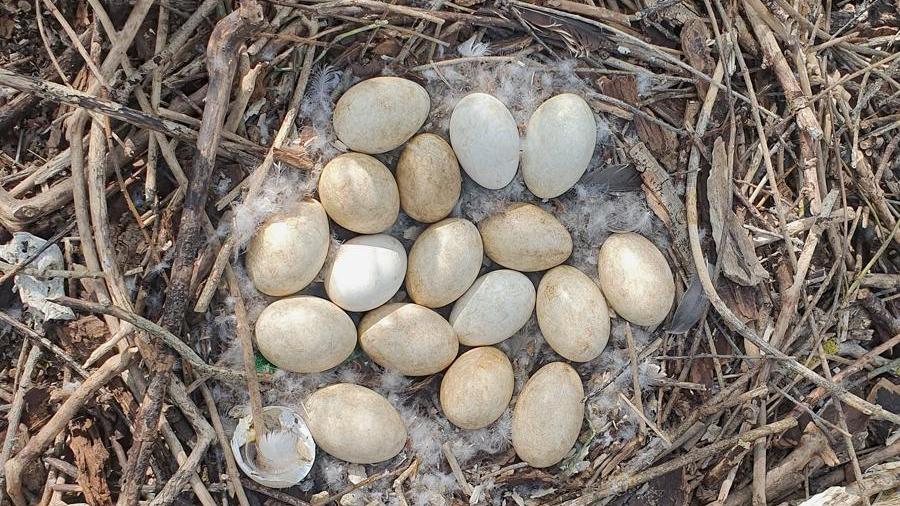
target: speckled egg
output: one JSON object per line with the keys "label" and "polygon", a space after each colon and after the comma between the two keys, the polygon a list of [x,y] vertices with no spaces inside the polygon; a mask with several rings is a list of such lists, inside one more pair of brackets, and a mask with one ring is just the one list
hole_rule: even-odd
{"label": "speckled egg", "polygon": [[536,295],[534,285],[528,277],[517,271],[502,269],[482,275],[453,306],[449,319],[461,343],[467,346],[484,346],[498,343],[512,336],[528,322],[534,308]]}
{"label": "speckled egg", "polygon": [[363,350],[374,362],[387,369],[395,370],[406,376],[424,376],[437,373],[449,366],[455,359],[459,348],[459,342],[450,324],[442,317],[432,310],[416,304],[406,303],[392,303],[380,307],[366,314],[360,322],[358,331],[360,344]]}
{"label": "speckled egg", "polygon": [[416,239],[410,251],[406,282],[407,291],[411,299],[418,304],[428,307],[435,308],[450,304],[463,295],[476,279],[481,267],[483,255],[482,241],[477,229],[470,221],[459,218],[448,218],[430,226]]}
{"label": "speckled egg", "polygon": [[507,268],[525,272],[546,270],[560,264],[572,254],[573,244],[570,234],[562,224],[553,215],[534,205],[525,203],[512,203],[500,211],[481,221],[478,226],[484,243],[484,251],[491,260]]}
{"label": "speckled egg", "polygon": [[444,375],[440,388],[440,403],[445,416],[455,425],[464,429],[478,429],[488,426],[501,416],[509,404],[514,389],[514,375],[511,363],[503,352],[493,347],[479,347],[468,351],[457,359]]}
{"label": "speckled egg", "polygon": [[393,175],[382,163],[373,157],[359,153],[345,153],[331,160],[323,169],[318,184],[319,197],[329,217],[339,225],[351,231],[363,234],[374,234],[384,231],[396,221],[399,211],[399,193]]}
{"label": "speckled egg", "polygon": [[608,303],[617,315],[637,325],[654,326],[662,322],[668,314],[674,301],[675,287],[672,272],[664,256],[654,244],[642,236],[634,233],[617,233],[609,237],[600,248],[598,260],[598,272],[601,288]]}
{"label": "speckled egg", "polygon": [[564,358],[577,362],[587,362],[597,357],[606,347],[610,331],[610,319],[606,303],[599,287],[586,275],[575,267],[562,264],[545,273],[538,286],[536,308],[537,320],[542,334],[551,348]]}

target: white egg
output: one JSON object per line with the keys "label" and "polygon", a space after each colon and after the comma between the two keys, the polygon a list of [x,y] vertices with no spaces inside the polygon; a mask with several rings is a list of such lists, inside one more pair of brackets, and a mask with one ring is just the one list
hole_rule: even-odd
{"label": "white egg", "polygon": [[406,303],[392,303],[380,307],[366,314],[360,322],[358,331],[360,344],[364,352],[378,364],[387,369],[395,370],[406,376],[424,376],[434,374],[441,371],[450,365],[456,357],[459,347],[459,342],[451,326],[442,316],[428,308],[416,304]]}
{"label": "white egg", "polygon": [[330,300],[347,311],[367,311],[382,305],[392,298],[402,285],[407,266],[407,257],[404,247],[397,239],[385,234],[356,236],[338,246],[332,262],[325,275],[324,283],[326,292]]}
{"label": "white egg", "polygon": [[675,287],[672,272],[664,256],[654,244],[642,236],[634,233],[617,233],[609,237],[601,246],[598,258],[598,273],[601,287],[606,300],[617,315],[637,325],[654,326],[662,322],[668,314],[674,301]]}
{"label": "white egg", "polygon": [[520,139],[515,119],[505,105],[493,96],[482,93],[473,93],[466,96],[457,103],[451,115],[449,126],[451,144],[460,164],[468,175],[478,184],[489,189],[499,189],[510,183],[517,172],[519,160]]}
{"label": "white egg", "polygon": [[440,403],[444,414],[451,423],[463,429],[477,429],[485,427],[497,420],[505,411],[511,399],[515,382],[513,368],[507,356],[501,351],[492,347],[479,347],[468,351],[459,357],[445,373],[440,386]]}
{"label": "white egg", "polygon": [[333,126],[338,139],[354,151],[371,154],[383,153],[395,149],[412,137],[424,123],[428,115],[430,107],[430,98],[423,87],[412,81],[395,77],[375,77],[361,82],[348,89],[336,103],[333,116]]}
{"label": "white egg", "polygon": [[430,226],[420,234],[410,250],[406,281],[407,292],[412,300],[418,304],[428,307],[435,308],[450,304],[464,294],[476,279],[481,267],[483,256],[482,240],[477,228],[467,220],[459,218],[448,218]]}
{"label": "white egg", "polygon": [[398,217],[400,201],[397,186],[392,174],[382,163],[373,157],[359,153],[345,153],[331,160],[323,169],[318,184],[319,197],[329,217],[342,227],[361,234],[372,234],[382,232],[391,226]]}
{"label": "white egg", "polygon": [[573,187],[585,172],[593,155],[598,131],[591,107],[578,95],[565,93],[553,97],[542,103],[532,115],[527,126],[522,156],[522,167],[525,184],[533,194],[543,199],[557,197]]}
{"label": "white egg", "polygon": [[512,203],[500,211],[481,221],[478,226],[484,242],[484,251],[491,260],[507,268],[526,272],[546,270],[560,264],[570,256],[573,248],[573,243],[569,232],[553,215],[534,205],[523,203]]}
{"label": "white egg", "polygon": [[307,424],[317,445],[333,457],[347,462],[359,464],[371,464],[385,461],[397,455],[404,447],[407,437],[406,429],[398,411],[383,397],[372,390],[358,385],[342,383],[325,387],[312,394],[304,403]]}
{"label": "white egg", "polygon": [[484,346],[498,343],[512,336],[528,322],[534,308],[536,295],[534,285],[528,277],[517,271],[503,269],[488,273],[480,277],[453,306],[449,319],[461,343],[467,346]]}
{"label": "white egg", "polygon": [[606,303],[599,287],[586,275],[576,268],[568,265],[561,265],[550,270],[543,277],[538,287],[536,309],[538,323],[542,334],[551,348],[564,358],[577,362],[586,362],[598,357],[607,345],[610,329],[610,319]]}
{"label": "white egg", "polygon": [[330,301],[310,296],[300,296],[276,301],[265,308],[256,321],[255,332],[256,343],[261,354],[269,361],[278,367],[292,372],[307,373],[321,372],[339,365],[352,353],[356,345],[356,329],[354,323],[346,313]]}
{"label": "white egg", "polygon": [[[261,225],[249,243],[245,257],[245,263],[248,274],[257,290],[270,296],[286,296],[300,291],[313,281],[325,262],[330,238],[328,219],[324,209],[318,201],[309,199],[298,203],[290,209],[276,215]],[[292,260],[285,263],[286,257]]]}
{"label": "white egg", "polygon": [[401,208],[412,218],[423,223],[433,223],[448,216],[456,204],[461,192],[461,176],[458,162],[451,146],[438,135],[427,133],[414,136],[405,146],[397,163],[395,175],[399,191]]}
{"label": "white egg", "polygon": [[582,382],[576,371],[566,363],[554,362],[541,367],[525,384],[517,399],[512,418],[512,443],[518,457],[535,468],[545,468],[560,462],[574,446],[579,435],[584,415],[583,399],[584,395]]}

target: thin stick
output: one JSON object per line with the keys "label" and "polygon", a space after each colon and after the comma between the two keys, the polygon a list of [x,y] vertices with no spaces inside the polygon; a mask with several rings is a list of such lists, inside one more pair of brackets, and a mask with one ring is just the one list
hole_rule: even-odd
{"label": "thin stick", "polygon": [[[634,408],[639,415],[640,423],[640,431],[642,435],[646,432],[647,422],[643,415],[644,411],[643,408],[641,390],[638,371],[638,361],[634,343],[633,334],[629,323],[625,322],[625,329],[626,340],[631,366],[631,371],[633,390],[634,404]],[[666,441],[670,444],[672,442]]]}
{"label": "thin stick", "polygon": [[[20,375],[21,378],[8,414],[7,415],[7,427],[5,436],[0,451],[0,462],[6,462],[9,458],[19,425],[21,415],[25,404],[24,400],[25,394],[31,387],[31,378],[36,363],[41,354],[40,348],[36,346],[32,346],[28,353],[27,359]],[[0,473],[0,502],[2,504],[5,490],[6,472],[5,467]],[[23,346],[27,346],[26,342]]]}

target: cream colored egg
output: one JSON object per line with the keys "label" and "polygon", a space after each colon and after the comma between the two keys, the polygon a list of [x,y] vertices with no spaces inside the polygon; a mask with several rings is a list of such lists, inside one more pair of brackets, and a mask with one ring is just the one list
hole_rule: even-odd
{"label": "cream colored egg", "polygon": [[396,183],[390,171],[379,161],[373,157],[359,153],[345,153],[333,159],[324,167],[318,183],[319,198],[329,217],[342,227],[361,234],[374,234],[384,231],[396,221],[399,211],[399,194]]}
{"label": "cream colored egg", "polygon": [[430,226],[418,236],[410,251],[406,282],[407,291],[411,299],[418,304],[433,308],[441,307],[451,303],[463,295],[476,279],[481,267],[483,255],[482,241],[477,228],[467,220],[459,218],[448,218]]}
{"label": "cream colored egg", "polygon": [[480,277],[453,306],[449,319],[461,343],[467,346],[485,346],[498,343],[512,336],[528,322],[534,308],[536,295],[534,285],[528,277],[517,271],[503,269],[488,273]]}
{"label": "cream colored egg", "polygon": [[312,296],[301,296],[276,301],[265,308],[257,320],[255,328],[255,339],[260,352],[265,358],[278,367],[292,372],[307,373],[321,372],[339,365],[352,353],[356,345],[356,329],[353,322],[347,314],[332,302]]}
{"label": "cream colored egg", "polygon": [[333,118],[333,126],[338,139],[354,151],[371,154],[383,153],[397,148],[413,136],[426,121],[430,107],[430,99],[424,88],[413,81],[395,77],[376,77],[361,82],[353,86],[344,93],[336,103]]}
{"label": "cream colored egg", "polygon": [[359,324],[359,341],[364,352],[378,364],[387,369],[395,370],[406,376],[422,376],[434,374],[441,371],[450,365],[456,357],[459,347],[459,342],[451,326],[442,316],[428,308],[413,303],[392,303],[380,307],[366,314]]}
{"label": "cream colored egg", "polygon": [[440,220],[449,215],[459,198],[461,189],[461,178],[459,166],[455,155],[449,144],[437,135],[426,133],[415,136],[406,144],[396,166],[396,179],[399,192],[401,208],[412,218],[423,223],[432,223]]}
{"label": "cream colored egg", "polygon": [[654,244],[642,236],[634,233],[617,233],[609,237],[600,248],[598,260],[598,272],[601,288],[608,303],[617,315],[637,325],[654,326],[662,322],[668,314],[674,301],[675,287],[672,272],[664,256]]}
{"label": "cream colored egg", "polygon": [[582,98],[575,94],[565,93],[553,97],[542,103],[532,115],[527,126],[522,156],[523,177],[527,187],[534,195],[545,199],[559,196],[574,186],[585,172],[592,157],[596,143],[597,127],[591,108]]}
{"label": "cream colored egg", "polygon": [[553,215],[534,205],[523,203],[512,203],[499,212],[492,215],[480,222],[478,227],[483,239],[485,253],[493,261],[507,268],[526,272],[546,270],[560,264],[570,256],[573,246],[571,236],[564,226]]}
{"label": "cream colored egg", "polygon": [[326,452],[336,458],[347,462],[359,464],[371,464],[385,461],[397,455],[404,447],[407,437],[407,432],[399,413],[386,399],[374,391],[358,385],[342,383],[325,387],[312,394],[304,404],[307,424],[317,445]]}
{"label": "cream colored egg", "polygon": [[338,247],[324,280],[325,289],[329,299],[342,308],[348,311],[367,311],[382,305],[392,298],[402,285],[407,266],[407,257],[404,247],[397,239],[385,234],[359,236],[350,239]]}
{"label": "cream colored egg", "polygon": [[514,388],[514,375],[511,363],[504,352],[492,347],[479,347],[468,351],[459,357],[445,373],[440,386],[440,403],[445,416],[455,425],[464,429],[478,429],[488,426],[501,416],[509,404]]}
{"label": "cream colored egg", "polygon": [[576,371],[564,362],[553,362],[542,367],[528,380],[518,396],[513,413],[512,422],[512,444],[519,458],[536,468],[549,467],[561,461],[575,445],[580,431],[584,414],[583,400],[584,394],[582,382]]}
{"label": "cream colored egg", "polygon": [[293,208],[277,215],[263,223],[252,238],[246,251],[245,262],[248,274],[257,290],[270,296],[286,296],[300,291],[313,281],[325,262],[330,238],[328,220],[324,209],[318,201],[309,199],[299,203]]}
{"label": "cream colored egg", "polygon": [[610,319],[606,303],[599,287],[586,275],[575,267],[562,264],[545,273],[538,286],[536,308],[537,320],[542,334],[551,348],[564,358],[577,362],[586,362],[598,357],[607,345],[610,329]]}
{"label": "cream colored egg", "polygon": [[505,105],[493,96],[482,93],[473,93],[466,96],[457,103],[451,115],[449,126],[449,132],[452,146],[460,164],[468,175],[478,184],[489,189],[499,189],[510,183],[517,171],[519,161],[520,139],[515,119]]}

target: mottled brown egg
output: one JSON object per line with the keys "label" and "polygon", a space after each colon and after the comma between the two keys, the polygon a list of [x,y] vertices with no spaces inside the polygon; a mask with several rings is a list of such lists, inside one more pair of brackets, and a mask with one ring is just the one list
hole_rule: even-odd
{"label": "mottled brown egg", "polygon": [[675,287],[672,272],[664,256],[654,244],[642,236],[634,233],[617,233],[609,237],[600,248],[598,259],[598,272],[601,288],[608,303],[617,315],[637,325],[654,326],[662,322],[668,314],[674,301]]}
{"label": "mottled brown egg", "polygon": [[511,363],[503,352],[493,347],[480,347],[469,350],[458,358],[445,373],[440,388],[440,403],[445,416],[455,425],[464,429],[478,429],[488,426],[501,416],[509,404],[514,389],[514,375]]}
{"label": "mottled brown egg", "polygon": [[459,218],[448,218],[430,226],[416,239],[409,253],[406,283],[407,292],[413,301],[426,307],[437,308],[450,304],[464,294],[478,276],[482,263],[483,253],[481,237],[476,227],[467,220]]}
{"label": "mottled brown egg", "polygon": [[570,256],[573,248],[573,242],[568,231],[553,215],[534,205],[523,203],[513,203],[480,222],[478,227],[483,239],[485,253],[493,261],[507,268],[525,272],[546,270],[560,264]]}
{"label": "mottled brown egg", "polygon": [[378,364],[385,368],[395,370],[406,376],[423,376],[437,373],[449,366],[456,357],[459,345],[456,335],[449,323],[437,313],[425,307],[410,303],[391,303],[372,310],[364,316],[359,325],[359,341],[364,352]]}
{"label": "mottled brown egg", "polygon": [[545,339],[552,349],[565,358],[577,362],[586,362],[594,359],[606,348],[610,330],[610,320],[606,303],[599,287],[586,275],[576,268],[568,265],[560,265],[545,273],[538,286],[536,308],[538,324]]}
{"label": "mottled brown egg", "polygon": [[317,445],[335,458],[357,464],[371,464],[385,461],[397,455],[404,447],[407,437],[407,431],[398,411],[383,397],[372,390],[358,385],[342,383],[325,387],[312,394],[304,404],[306,421]]}
{"label": "mottled brown egg", "polygon": [[405,213],[415,220],[425,223],[433,223],[442,219],[449,215],[459,199],[461,188],[461,176],[458,162],[450,145],[436,134],[424,133],[413,137],[405,146],[398,161],[395,175],[399,192],[401,207]]}
{"label": "mottled brown egg", "polygon": [[359,153],[345,153],[331,160],[323,169],[318,184],[319,197],[329,217],[342,227],[361,234],[375,234],[386,230],[396,221],[399,211],[399,194],[393,175],[382,163],[373,157]]}
{"label": "mottled brown egg", "polygon": [[579,435],[584,415],[583,399],[584,395],[582,382],[576,371],[564,362],[553,362],[542,367],[527,381],[516,401],[512,421],[512,444],[519,458],[536,468],[548,467],[558,463],[573,449]]}

